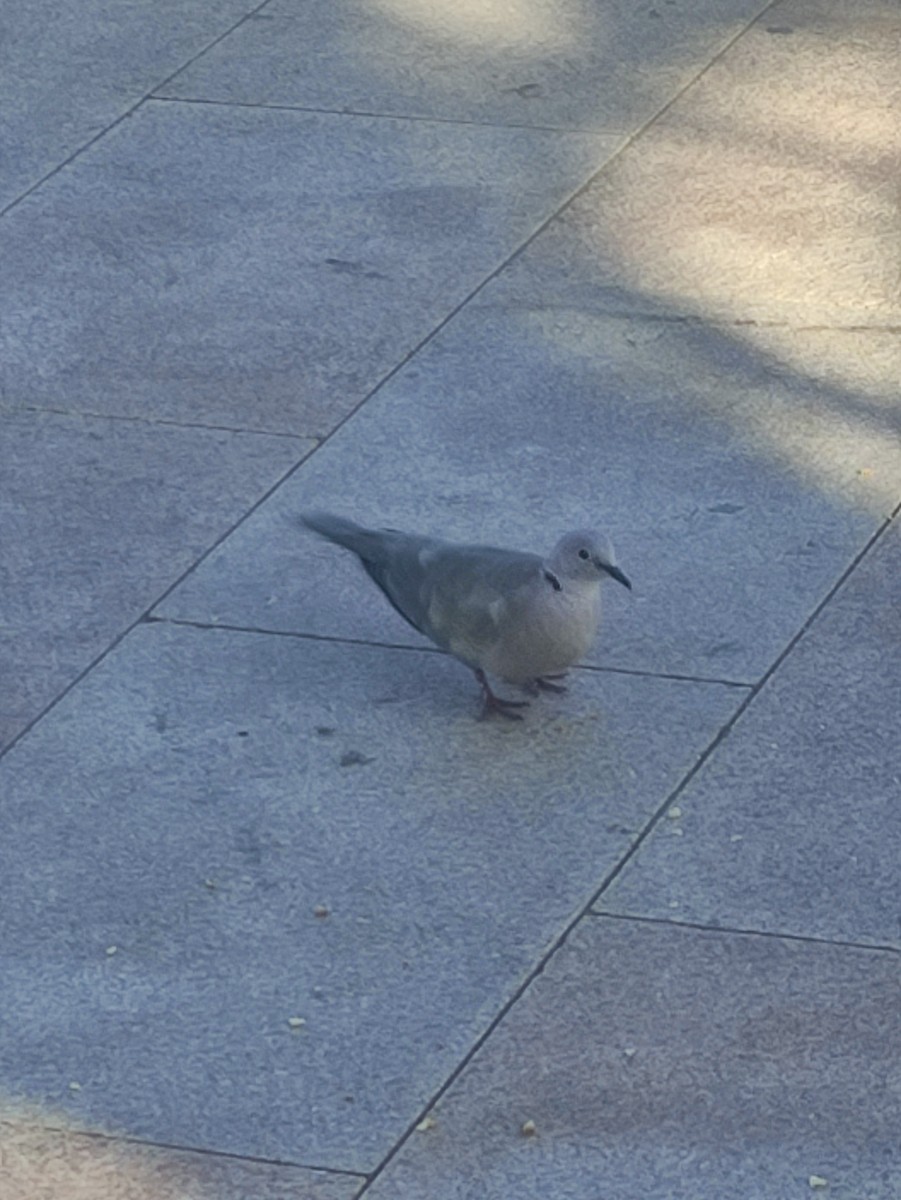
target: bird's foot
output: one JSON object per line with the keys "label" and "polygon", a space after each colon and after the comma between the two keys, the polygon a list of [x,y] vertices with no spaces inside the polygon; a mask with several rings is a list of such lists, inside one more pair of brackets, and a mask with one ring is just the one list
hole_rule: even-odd
{"label": "bird's foot", "polygon": [[482,689],[483,697],[483,703],[481,719],[488,717],[492,712],[511,720],[522,720],[522,714],[513,710],[528,707],[528,701],[518,701],[508,700],[496,695],[491,688],[484,673],[481,669],[476,669],[475,674]]}
{"label": "bird's foot", "polygon": [[566,678],[565,673],[535,677],[534,684],[536,689],[561,694],[567,692],[567,687],[564,685],[555,681]]}

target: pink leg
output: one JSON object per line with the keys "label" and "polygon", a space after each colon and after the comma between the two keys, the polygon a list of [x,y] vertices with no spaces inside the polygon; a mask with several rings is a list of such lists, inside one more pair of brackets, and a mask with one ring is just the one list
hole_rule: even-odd
{"label": "pink leg", "polygon": [[482,720],[492,713],[501,715],[508,719],[521,720],[522,714],[510,710],[529,706],[528,702],[507,700],[497,696],[492,690],[482,669],[475,669],[475,675],[482,689],[483,697]]}

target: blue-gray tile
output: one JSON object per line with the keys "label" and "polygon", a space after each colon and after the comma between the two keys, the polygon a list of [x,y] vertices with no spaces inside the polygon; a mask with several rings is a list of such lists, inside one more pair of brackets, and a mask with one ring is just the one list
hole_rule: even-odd
{"label": "blue-gray tile", "polygon": [[[366,1195],[373,1200],[505,1200],[515,1196],[540,1196],[549,1200],[723,1200],[770,1200],[819,1194],[865,1200],[895,1200],[901,1190],[898,1136],[899,960],[897,954],[628,922],[585,920],[506,1017],[432,1112],[434,1127],[413,1135]],[[534,1136],[521,1133],[526,1121],[534,1122]]]}
{"label": "blue-gray tile", "polygon": [[613,139],[574,134],[157,102],[145,106],[8,215],[0,255],[0,343],[7,400],[52,408],[316,436],[329,432],[390,370],[562,203],[614,147]]}
{"label": "blue-gray tile", "polygon": [[[597,523],[611,535],[634,592],[611,585],[594,664],[748,681],[761,677],[900,497],[901,439],[891,434],[885,411],[865,392],[811,380],[758,352],[734,331],[702,325],[613,318],[574,306],[543,304],[539,290],[499,299],[492,284],[372,399],[165,602],[162,611],[169,616],[408,644],[418,636],[392,611],[348,555],[296,529],[289,517],[305,507],[331,508],[373,523],[545,551],[564,529]],[[866,334],[851,352],[881,357],[880,378],[899,378],[901,347],[893,334]],[[835,342],[831,333],[797,333],[792,345]]]}
{"label": "blue-gray tile", "polygon": [[207,1153],[194,1153],[102,1136],[98,1131],[83,1134],[66,1128],[58,1113],[45,1114],[46,1125],[38,1114],[9,1114],[0,1106],[0,1155],[3,1165],[3,1200],[144,1200],[352,1200],[364,1181],[358,1176],[320,1172],[290,1165],[250,1161]]}
{"label": "blue-gray tile", "polygon": [[312,448],[312,443],[298,439],[36,412],[3,412],[0,455],[0,748],[22,729],[256,501]]}
{"label": "blue-gray tile", "polygon": [[472,122],[632,132],[655,114],[699,73],[762,8],[761,0],[698,0],[689,7],[665,1],[658,6],[637,6],[625,0],[605,0],[587,5],[576,0],[548,0],[510,5],[483,0],[445,5],[389,0],[314,0],[299,9],[288,0],[275,0],[162,88],[159,94],[250,104],[279,104],[342,111],[358,111]]}
{"label": "blue-gray tile", "polygon": [[251,0],[156,0],[151,6],[138,0],[80,0],[77,6],[60,5],[53,0],[29,0],[29,4],[4,3],[0,44],[0,208],[5,207],[116,120],[155,87],[234,25],[253,5]]}
{"label": "blue-gray tile", "polygon": [[469,673],[444,655],[152,623],[139,626],[0,761],[5,835],[1,843],[0,1075],[7,1093],[140,1138],[352,1171],[368,1171],[386,1153],[575,912],[584,906],[647,819],[735,710],[740,689],[580,671],[569,694],[536,704],[523,724],[477,721],[477,690]]}
{"label": "blue-gray tile", "polygon": [[898,581],[901,576],[901,532],[896,523],[879,541],[824,610],[679,799],[681,818],[662,822],[602,900],[606,910],[873,943],[901,943],[898,866],[901,855],[901,747],[897,730],[901,701],[901,615],[898,604]]}

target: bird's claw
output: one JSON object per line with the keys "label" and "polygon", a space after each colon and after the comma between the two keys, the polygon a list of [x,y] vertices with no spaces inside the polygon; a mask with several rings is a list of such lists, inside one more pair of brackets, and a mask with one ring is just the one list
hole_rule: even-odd
{"label": "bird's claw", "polygon": [[480,719],[486,719],[490,714],[495,713],[511,720],[522,720],[522,714],[513,710],[528,707],[528,701],[516,701],[505,699],[496,695],[491,688],[483,671],[479,669],[475,673],[483,694],[483,705]]}
{"label": "bird's claw", "polygon": [[525,682],[521,685],[531,696],[536,697],[543,691],[559,694],[564,693],[569,689],[564,685],[553,681],[565,679],[565,673],[551,675],[537,676]]}
{"label": "bird's claw", "polygon": [[511,710],[528,707],[528,701],[514,701],[503,699],[493,694],[489,697],[485,695],[480,719],[487,719],[493,712],[510,720],[523,720],[522,714]]}

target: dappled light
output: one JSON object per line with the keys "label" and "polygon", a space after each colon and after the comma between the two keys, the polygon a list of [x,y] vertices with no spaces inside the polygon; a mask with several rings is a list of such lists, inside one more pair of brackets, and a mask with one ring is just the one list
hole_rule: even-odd
{"label": "dappled light", "polygon": [[576,44],[581,26],[577,12],[563,13],[560,5],[551,0],[413,0],[376,0],[385,14],[420,34],[449,40],[459,45],[479,49],[486,53],[534,49],[544,53],[565,51]]}
{"label": "dappled light", "polygon": [[[598,237],[604,250],[613,251],[632,285],[668,302],[717,318],[849,324],[874,324],[897,317],[899,296],[898,198],[892,165],[901,150],[901,117],[897,111],[868,112],[866,122],[854,99],[828,109],[828,123],[817,109],[820,74],[837,70],[826,44],[790,97],[780,97],[779,66],[745,54],[708,78],[643,138],[639,150],[611,172],[612,183],[595,195]],[[775,89],[776,100],[746,106],[745,96],[770,97]],[[866,124],[868,138],[862,145],[853,141],[860,126]]]}
{"label": "dappled light", "polygon": [[[573,207],[572,225],[580,248],[567,259],[574,278],[596,281],[608,273],[625,309],[696,318],[752,350],[766,368],[782,378],[811,383],[820,391],[801,400],[763,387],[753,403],[731,409],[724,400],[740,380],[724,378],[720,396],[707,398],[775,458],[795,468],[814,487],[830,490],[839,485],[869,496],[871,507],[884,514],[895,492],[899,428],[896,412],[901,384],[901,248],[898,241],[898,190],[894,166],[901,151],[900,87],[887,62],[899,47],[880,44],[878,28],[871,39],[848,39],[846,30],[798,30],[784,37],[756,28],[633,147],[626,150]],[[837,99],[824,103],[823,80],[842,80]],[[686,364],[697,349],[696,339],[686,339]],[[782,55],[792,51],[791,72]]]}
{"label": "dappled light", "polygon": [[[586,287],[593,297],[587,309],[604,313],[610,295],[616,313],[702,321],[712,333],[708,341],[686,336],[682,357],[687,374],[716,341],[738,343],[784,386],[771,388],[724,377],[720,391],[701,400],[716,419],[729,421],[760,450],[800,475],[815,489],[843,495],[881,515],[892,508],[899,432],[897,410],[901,371],[901,251],[895,163],[901,154],[901,49],[896,26],[867,5],[855,17],[790,7],[756,22],[562,213],[514,270],[525,281],[537,266],[546,301],[580,310]],[[415,58],[417,45],[432,92],[461,85],[463,64],[483,63],[469,84],[486,85],[498,69],[529,63],[539,83],[522,85],[553,107],[567,87],[560,72],[589,70],[586,56],[607,42],[613,65],[627,23],[622,13],[603,24],[596,10],[535,0],[467,0],[455,5],[428,0],[378,0],[378,6]],[[607,333],[533,315],[532,322],[561,351],[608,355]],[[579,95],[578,125],[589,130],[607,122],[614,78],[608,74]],[[679,69],[679,46],[648,49],[629,85]],[[734,388],[745,388],[746,404],[725,403]],[[537,124],[550,118],[538,104],[531,112]],[[726,30],[709,25],[711,35],[728,40]]]}
{"label": "dappled light", "polygon": [[[74,1130],[64,1115],[2,1109],[0,1113],[0,1170],[3,1200],[100,1200],[174,1200],[179,1194],[175,1180],[167,1169],[164,1152],[149,1150],[100,1135]],[[193,1187],[190,1196],[206,1199],[208,1192],[199,1192]]]}
{"label": "dappled light", "polygon": [[819,313],[817,324],[867,322],[889,310],[897,293],[897,260],[884,241],[894,204],[850,171],[841,170],[829,151],[773,145],[779,136],[768,131],[755,138],[722,136],[717,128],[675,118],[642,143],[640,168],[635,173],[615,170],[617,211],[611,215],[608,189],[597,206],[599,238],[617,257],[630,285],[668,303],[720,319],[771,321],[807,319],[807,313]]}
{"label": "dappled light", "polygon": [[[856,89],[824,105],[821,81],[847,75],[848,46],[812,37],[806,53],[793,57],[790,82],[780,58],[744,49],[721,63],[644,139],[642,171],[623,177],[613,237],[636,283],[661,297],[710,315],[783,321],[820,311],[824,322],[868,323],[899,314],[898,190],[893,164],[901,151],[901,110],[885,103],[886,95],[901,94],[897,81],[877,98],[882,62],[872,62],[858,49],[857,77],[866,81],[863,97]],[[758,46],[768,36],[755,29],[746,36]],[[786,45],[770,35],[766,45]]]}
{"label": "dappled light", "polygon": [[879,1199],[895,1146],[888,1047],[897,1035],[897,591],[901,465],[901,10],[885,0],[197,0],[154,6],[91,0],[64,20],[15,4],[19,67],[0,88],[16,120],[0,124],[15,170],[0,182],[0,521],[0,626],[3,937],[0,946],[0,1200],[447,1200],[454,1196],[804,1194]]}
{"label": "dappled light", "polygon": [[316,1187],[317,1173],[228,1156],[149,1144],[73,1121],[64,1111],[31,1104],[15,1104],[0,1101],[0,1194],[4,1200],[246,1200],[250,1197],[274,1196],[273,1180],[280,1179],[278,1194],[316,1197],[327,1194]]}

